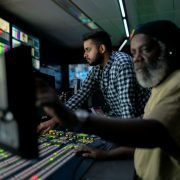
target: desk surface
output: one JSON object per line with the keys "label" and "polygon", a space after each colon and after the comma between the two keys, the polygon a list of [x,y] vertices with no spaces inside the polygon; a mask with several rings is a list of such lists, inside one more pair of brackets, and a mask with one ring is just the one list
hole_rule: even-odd
{"label": "desk surface", "polygon": [[82,178],[82,180],[132,180],[133,178],[133,171],[134,173],[133,164],[133,160],[115,160],[111,161],[99,161],[95,162],[87,172]]}

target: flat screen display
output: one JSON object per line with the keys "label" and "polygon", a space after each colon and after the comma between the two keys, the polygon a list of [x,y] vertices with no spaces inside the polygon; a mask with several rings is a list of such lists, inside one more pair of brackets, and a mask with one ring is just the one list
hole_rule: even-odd
{"label": "flat screen display", "polygon": [[10,46],[1,42],[0,43],[0,54],[4,54],[6,52],[10,49]]}
{"label": "flat screen display", "polygon": [[32,58],[33,66],[36,70],[40,70],[40,43],[39,39],[29,34],[28,34],[21,30],[17,27],[14,24],[12,27],[12,46],[13,48],[16,47],[20,46],[22,44],[27,45],[31,47],[31,54]]}
{"label": "flat screen display", "polygon": [[70,88],[73,88],[74,86],[74,79],[80,79],[82,81],[86,78],[88,73],[92,67],[87,64],[69,64],[69,84]]}

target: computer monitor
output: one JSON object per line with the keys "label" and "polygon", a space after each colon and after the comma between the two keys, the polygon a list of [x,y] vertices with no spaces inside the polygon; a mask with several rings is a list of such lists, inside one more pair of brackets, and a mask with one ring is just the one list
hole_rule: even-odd
{"label": "computer monitor", "polygon": [[14,25],[12,25],[11,37],[12,43],[12,48],[14,48],[21,45],[21,44],[31,46],[31,52],[32,60],[33,64],[32,65],[36,70],[40,70],[40,40],[31,35],[26,33],[19,28]]}
{"label": "computer monitor", "polygon": [[6,52],[10,49],[10,46],[1,42],[0,43],[0,54],[4,54]]}
{"label": "computer monitor", "polygon": [[86,78],[89,71],[92,67],[87,64],[69,64],[69,86],[70,88],[74,88],[74,79],[80,79],[82,81]]}
{"label": "computer monitor", "polygon": [[38,157],[38,152],[37,133],[38,117],[36,112],[35,101],[35,94],[33,74],[32,67],[31,48],[26,46],[20,46],[15,48],[0,56],[0,146],[20,155],[25,158],[31,159]]}
{"label": "computer monitor", "polygon": [[7,21],[1,18],[0,19],[0,54],[4,54],[3,53],[8,51],[10,48],[10,23]]}
{"label": "computer monitor", "polygon": [[36,75],[34,76],[43,80],[50,86],[54,89],[55,89],[55,77],[54,76],[39,72],[40,71],[35,71],[34,74]]}

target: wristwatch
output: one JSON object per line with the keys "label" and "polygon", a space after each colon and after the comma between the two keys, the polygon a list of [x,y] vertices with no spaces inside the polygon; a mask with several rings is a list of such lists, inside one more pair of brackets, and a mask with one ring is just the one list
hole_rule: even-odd
{"label": "wristwatch", "polygon": [[85,110],[79,109],[75,111],[75,114],[77,118],[79,123],[78,124],[76,128],[78,130],[82,129],[83,124],[88,120],[89,116],[89,113]]}

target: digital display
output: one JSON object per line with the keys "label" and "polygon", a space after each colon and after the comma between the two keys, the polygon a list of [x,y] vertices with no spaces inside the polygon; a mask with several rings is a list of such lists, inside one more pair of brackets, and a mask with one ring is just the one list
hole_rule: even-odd
{"label": "digital display", "polygon": [[1,30],[8,33],[10,32],[10,24],[6,21],[4,19],[0,18],[0,30]]}
{"label": "digital display", "polygon": [[70,88],[73,88],[74,86],[74,79],[80,79],[82,81],[86,78],[89,71],[92,67],[87,64],[70,64],[69,67],[69,82]]}
{"label": "digital display", "polygon": [[36,58],[36,59],[40,59],[40,41],[36,38],[32,36],[28,36],[28,46],[29,44],[32,48],[32,56]]}
{"label": "digital display", "polygon": [[[40,68],[41,75],[42,74],[44,74],[43,78],[49,82],[49,84],[53,85],[52,84],[54,83],[55,89],[59,90],[61,87],[62,79],[62,75],[61,66],[59,65],[45,65],[47,66],[42,65]],[[55,82],[52,81],[52,78],[48,78],[49,76],[54,77]],[[53,82],[50,82],[51,81]]]}
{"label": "digital display", "polygon": [[4,54],[6,52],[10,49],[10,46],[0,42],[0,54]]}
{"label": "digital display", "polygon": [[9,35],[10,29],[10,24],[6,21],[4,19],[0,18],[0,42],[4,44],[1,44],[0,51],[0,53],[4,52],[8,52],[6,51],[10,48],[6,47],[10,45],[10,33]]}
{"label": "digital display", "polygon": [[14,48],[20,46],[22,44],[26,45],[31,46],[32,63],[34,68],[38,70],[40,69],[40,42],[38,38],[33,37],[33,36],[26,33],[21,30],[15,26],[13,24],[12,31],[12,47]]}
{"label": "digital display", "polygon": [[26,33],[22,32],[20,32],[20,40],[25,43],[28,43],[28,35]]}
{"label": "digital display", "polygon": [[0,30],[0,38],[3,39],[3,43],[5,40],[8,44],[9,43],[10,37],[9,33],[7,33],[3,31]]}
{"label": "digital display", "polygon": [[12,27],[12,37],[17,38],[15,39],[20,40],[20,32],[16,27]]}
{"label": "digital display", "polygon": [[34,59],[33,57],[32,61],[33,67],[38,70],[40,69],[40,60]]}
{"label": "digital display", "polygon": [[13,39],[12,42],[12,46],[13,48],[17,47],[21,45],[21,42],[15,39]]}

